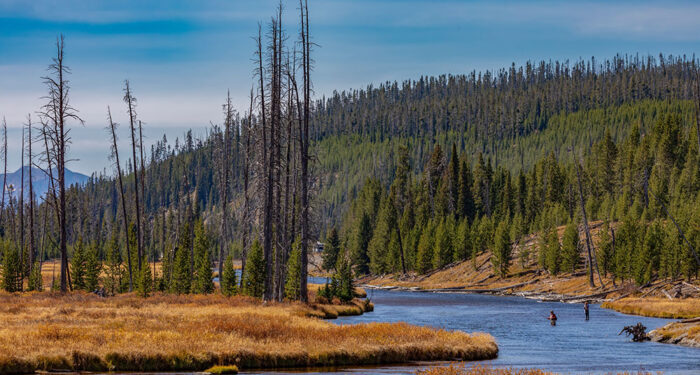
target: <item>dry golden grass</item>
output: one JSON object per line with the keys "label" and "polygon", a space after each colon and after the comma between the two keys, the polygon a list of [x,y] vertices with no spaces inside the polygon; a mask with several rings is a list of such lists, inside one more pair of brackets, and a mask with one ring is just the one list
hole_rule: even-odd
{"label": "dry golden grass", "polygon": [[[546,371],[539,369],[524,369],[502,368],[494,368],[487,366],[482,366],[478,365],[474,366],[456,365],[449,365],[451,366],[433,367],[426,370],[417,371],[416,375],[555,375],[556,373]],[[618,373],[618,375],[651,375],[651,373],[645,372],[626,372],[622,373]]]}
{"label": "dry golden grass", "polygon": [[88,294],[74,293],[63,296],[49,293],[29,293],[22,295],[0,294],[0,373],[28,373],[40,369],[64,369],[102,371],[199,371],[215,365],[236,365],[240,368],[287,367],[394,363],[418,360],[470,360],[494,358],[498,350],[494,340],[490,335],[441,330],[400,323],[380,323],[349,325],[338,325],[310,317],[314,309],[298,303],[276,304],[262,304],[257,300],[243,297],[227,298],[219,295],[199,296],[158,295],[144,300],[133,295],[102,298]]}
{"label": "dry golden grass", "polygon": [[685,345],[690,346],[700,347],[700,322],[685,323],[681,322],[674,322],[666,325],[653,331],[650,335],[655,341]]}
{"label": "dry golden grass", "polygon": [[666,298],[638,298],[628,297],[612,302],[604,302],[601,307],[612,309],[627,314],[639,315],[653,317],[663,318],[684,319],[700,317],[700,299],[695,298],[679,299],[670,300]]}

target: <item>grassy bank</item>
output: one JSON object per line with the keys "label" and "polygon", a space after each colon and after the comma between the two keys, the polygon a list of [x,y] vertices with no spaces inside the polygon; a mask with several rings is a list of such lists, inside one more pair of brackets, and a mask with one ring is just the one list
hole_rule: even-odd
{"label": "grassy bank", "polygon": [[103,298],[87,294],[75,293],[63,296],[47,293],[17,295],[0,294],[0,373],[29,373],[38,370],[64,369],[94,371],[200,371],[216,365],[235,365],[242,369],[258,368],[395,363],[418,360],[470,360],[494,358],[498,350],[493,338],[486,334],[469,334],[414,326],[403,323],[381,323],[350,325],[338,325],[314,318],[316,308],[300,304],[262,304],[257,300],[243,297],[227,298],[219,295],[199,296],[156,295],[145,300],[131,295]]}
{"label": "grassy bank", "polygon": [[700,348],[700,318],[696,318],[683,321],[670,323],[649,333],[650,338],[654,341],[696,347]]}
{"label": "grassy bank", "polygon": [[604,302],[601,307],[612,309],[616,311],[628,314],[662,318],[685,319],[700,317],[700,299],[694,298],[683,299],[653,298],[643,298],[629,297],[614,301]]}
{"label": "grassy bank", "polygon": [[[436,367],[430,368],[426,370],[418,371],[416,375],[556,375],[556,373],[544,371],[540,369],[522,369],[500,368],[493,368],[486,366],[477,366],[449,365],[451,366]],[[651,375],[651,373],[645,372],[625,372],[621,373],[617,373],[617,375]]]}

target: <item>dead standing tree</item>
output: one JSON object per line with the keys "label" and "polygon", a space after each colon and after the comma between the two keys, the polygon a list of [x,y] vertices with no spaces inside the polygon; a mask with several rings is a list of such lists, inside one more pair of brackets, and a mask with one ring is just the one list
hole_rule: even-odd
{"label": "dead standing tree", "polygon": [[242,216],[242,251],[241,274],[240,286],[243,287],[247,254],[250,226],[249,222],[250,200],[249,194],[250,166],[252,161],[251,132],[253,129],[254,88],[251,86],[250,95],[250,99],[249,110],[246,123],[242,130],[244,133],[245,144],[244,149],[245,155],[243,167],[244,191],[244,200]]}
{"label": "dead standing tree", "polygon": [[230,136],[233,119],[233,112],[230,91],[227,95],[227,99],[224,105],[224,113],[225,119],[224,124],[224,128],[219,151],[220,158],[219,167],[220,197],[221,201],[222,217],[220,231],[220,238],[218,260],[218,269],[220,280],[223,280],[223,273],[224,251],[228,237],[228,195],[230,188]]}
{"label": "dead standing tree", "polygon": [[125,79],[124,95],[123,100],[127,105],[130,124],[130,129],[132,150],[134,178],[134,194],[135,208],[136,224],[137,246],[137,269],[141,270],[141,262],[143,257],[143,253],[141,217],[141,211],[139,195],[139,173],[137,152],[136,129],[136,100],[131,91],[129,81]]}
{"label": "dead standing tree", "polygon": [[30,274],[34,264],[36,255],[34,233],[35,226],[34,219],[34,197],[32,173],[33,165],[33,160],[32,145],[33,141],[32,134],[32,126],[31,116],[27,115],[28,140],[27,144],[28,154],[28,162],[29,170],[28,168],[29,196],[29,222],[28,245],[28,256],[29,268]]}
{"label": "dead standing tree", "polygon": [[77,115],[77,110],[70,105],[69,96],[70,86],[66,77],[71,71],[64,63],[64,38],[61,34],[56,43],[57,53],[48,68],[50,74],[42,78],[48,90],[48,95],[43,98],[48,101],[42,107],[39,113],[43,120],[46,134],[51,145],[47,149],[46,159],[53,160],[56,170],[56,182],[58,186],[58,205],[59,247],[61,259],[60,276],[60,291],[65,293],[68,289],[67,229],[66,218],[66,194],[65,171],[67,151],[71,140],[69,135],[70,131],[68,122],[72,120],[84,124],[83,120]]}
{"label": "dead standing tree", "polygon": [[307,0],[300,0],[300,6],[301,30],[300,34],[302,49],[303,93],[304,100],[303,103],[303,120],[300,121],[298,134],[300,147],[301,171],[301,267],[300,288],[301,300],[308,303],[307,278],[308,272],[309,220],[309,205],[308,201],[309,179],[308,171],[309,155],[309,130],[310,108],[311,84],[310,78],[311,64],[310,54],[311,46],[309,31],[308,10],[308,4]]}
{"label": "dead standing tree", "polygon": [[129,228],[128,219],[122,176],[121,166],[119,160],[116,130],[117,124],[113,122],[110,108],[108,107],[108,118],[109,124],[107,129],[110,134],[112,139],[111,152],[111,158],[115,159],[115,164],[117,171],[117,177],[119,188],[123,218],[126,240],[127,264],[129,276],[129,292],[133,291],[133,283],[132,266],[130,244],[128,233]]}

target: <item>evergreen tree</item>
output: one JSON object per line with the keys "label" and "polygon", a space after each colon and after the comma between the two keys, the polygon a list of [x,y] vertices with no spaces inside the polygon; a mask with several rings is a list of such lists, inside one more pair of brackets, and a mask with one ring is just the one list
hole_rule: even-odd
{"label": "evergreen tree", "polygon": [[173,273],[171,285],[171,292],[178,294],[185,294],[189,293],[191,289],[193,276],[191,272],[190,257],[190,248],[191,244],[190,231],[190,227],[189,223],[185,223],[181,230],[178,247],[175,250],[175,256],[173,268]]}
{"label": "evergreen tree", "polygon": [[430,270],[433,266],[434,244],[434,226],[431,221],[423,228],[418,244],[416,264],[416,268],[419,273],[424,273]]}
{"label": "evergreen tree", "polygon": [[501,221],[496,229],[491,260],[495,271],[501,278],[506,278],[508,273],[509,266],[511,258],[512,249],[509,223],[506,221]]}
{"label": "evergreen tree", "polygon": [[368,251],[368,246],[372,236],[372,229],[369,215],[367,213],[363,213],[359,222],[359,226],[357,232],[356,244],[354,257],[355,267],[355,271],[357,275],[363,275],[368,274],[370,270],[369,266],[370,262]]}
{"label": "evergreen tree", "polygon": [[103,278],[103,284],[107,293],[111,295],[122,292],[125,284],[126,284],[126,277],[124,277],[124,270],[122,266],[122,260],[120,247],[116,235],[117,231],[113,229],[112,234],[105,247],[106,258],[105,265],[105,274]]}
{"label": "evergreen tree", "polygon": [[35,261],[34,265],[31,270],[28,281],[28,291],[43,291],[43,283],[41,271],[41,265],[39,261]]}
{"label": "evergreen tree", "polygon": [[203,294],[208,294],[214,292],[213,275],[209,256],[211,246],[209,236],[200,218],[195,222],[194,235],[194,245],[195,267],[195,273],[192,287],[194,293]]}
{"label": "evergreen tree", "polygon": [[613,247],[610,223],[605,219],[599,232],[599,238],[596,257],[601,271],[606,277],[612,270],[613,256]]}
{"label": "evergreen tree", "polygon": [[236,272],[234,268],[233,260],[233,256],[229,255],[226,259],[224,265],[223,274],[220,278],[220,284],[222,293],[226,296],[231,296],[237,294],[237,287]]}
{"label": "evergreen tree", "polygon": [[285,298],[292,300],[298,300],[300,297],[301,259],[301,253],[299,239],[293,245],[293,249],[288,260],[285,287]]}
{"label": "evergreen tree", "polygon": [[577,222],[572,220],[566,227],[563,235],[561,253],[561,269],[566,271],[575,272],[581,261],[580,251],[581,253],[580,240]]}
{"label": "evergreen tree", "polygon": [[322,256],[322,268],[327,271],[332,271],[336,269],[336,265],[338,258],[340,250],[340,240],[336,228],[332,227],[328,233]]}
{"label": "evergreen tree", "polygon": [[341,301],[348,302],[354,298],[354,282],[352,273],[352,269],[349,262],[347,261],[345,257],[341,256],[339,260],[338,267],[337,279],[338,279],[337,295]]}
{"label": "evergreen tree", "polygon": [[149,297],[153,290],[153,276],[148,262],[144,258],[141,262],[141,268],[139,271],[137,279],[137,291],[139,295],[144,298]]}
{"label": "evergreen tree", "polygon": [[3,260],[2,279],[2,288],[7,292],[20,292],[22,289],[22,277],[20,260],[17,251],[10,246],[9,247],[6,241]]}
{"label": "evergreen tree", "polygon": [[100,275],[102,271],[102,264],[99,258],[97,244],[93,242],[88,246],[87,251],[85,265],[85,286],[86,290],[90,291],[94,291],[98,289]]}
{"label": "evergreen tree", "polygon": [[71,262],[71,278],[73,289],[78,290],[86,290],[85,278],[86,274],[86,256],[82,236],[79,236],[76,242],[73,247],[73,252]]}
{"label": "evergreen tree", "polygon": [[258,239],[256,238],[250,247],[246,262],[245,274],[243,278],[243,285],[242,292],[247,295],[255,297],[262,297],[264,287],[265,271],[265,264],[261,245]]}
{"label": "evergreen tree", "polygon": [[452,240],[454,236],[453,225],[453,221],[451,217],[441,221],[436,229],[435,236],[433,263],[433,268],[440,268],[445,266],[451,262],[453,258],[453,245]]}

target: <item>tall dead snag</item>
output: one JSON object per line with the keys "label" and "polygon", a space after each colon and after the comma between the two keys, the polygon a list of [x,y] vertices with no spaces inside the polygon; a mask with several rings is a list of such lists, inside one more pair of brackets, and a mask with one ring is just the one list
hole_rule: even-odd
{"label": "tall dead snag", "polygon": [[256,57],[257,55],[258,68],[260,108],[262,123],[260,126],[262,146],[261,151],[263,174],[264,178],[263,185],[264,192],[263,199],[263,254],[265,261],[265,275],[263,299],[269,301],[272,297],[273,286],[272,261],[272,199],[272,175],[271,164],[272,155],[268,155],[268,151],[272,142],[268,142],[267,127],[265,87],[263,62],[264,58],[262,47],[262,27],[259,23],[258,28],[257,46]]}
{"label": "tall dead snag", "polygon": [[28,124],[27,122],[28,132],[28,142],[27,146],[28,150],[28,162],[29,170],[28,168],[29,196],[29,213],[28,253],[29,269],[31,274],[32,268],[34,265],[36,253],[34,237],[34,197],[32,173],[33,165],[33,160],[32,145],[33,141],[32,134],[32,125],[31,116],[27,116]]}
{"label": "tall dead snag", "polygon": [[143,251],[141,231],[141,212],[139,196],[139,175],[138,160],[136,151],[137,147],[135,123],[136,121],[136,112],[135,108],[136,104],[136,99],[132,94],[130,88],[129,81],[125,80],[124,96],[123,99],[128,107],[128,112],[130,123],[130,127],[132,151],[134,178],[134,193],[135,209],[136,223],[137,245],[137,269],[141,270],[141,263],[143,256]]}
{"label": "tall dead snag", "polygon": [[273,225],[275,229],[273,234],[275,254],[273,298],[279,301],[283,300],[285,279],[283,270],[286,265],[286,249],[283,243],[283,236],[281,220],[282,214],[281,203],[280,174],[281,170],[282,96],[282,74],[283,68],[282,64],[283,46],[282,17],[282,7],[281,2],[278,7],[278,14],[272,21],[272,38],[270,68],[272,74],[271,91],[272,119],[271,137],[272,141],[272,154],[271,169],[273,173],[272,186],[273,192],[272,205]]}
{"label": "tall dead snag", "polygon": [[[142,121],[140,119],[138,122],[139,140],[140,162],[140,191],[142,199],[141,211],[140,214],[144,221],[147,221],[145,214],[146,209],[145,182],[145,161],[144,154],[143,131]],[[156,252],[155,247],[152,253],[153,259],[153,268],[152,272],[153,282],[153,287],[155,291],[156,284]],[[143,240],[143,246],[146,247],[145,242],[148,235],[148,228],[146,223],[144,223],[142,236]]]}
{"label": "tall dead snag", "polygon": [[69,134],[68,121],[74,120],[84,124],[83,120],[77,115],[77,111],[69,103],[69,81],[65,78],[70,73],[70,69],[64,65],[64,38],[61,34],[56,43],[57,53],[49,67],[49,75],[42,78],[48,90],[48,95],[44,97],[48,102],[41,108],[40,116],[44,118],[44,122],[51,145],[47,150],[52,154],[46,155],[47,159],[53,159],[56,170],[58,190],[59,236],[60,240],[59,247],[61,256],[60,279],[60,291],[65,293],[68,289],[67,229],[66,218],[66,195],[65,172],[67,150],[71,140]]}
{"label": "tall dead snag", "polygon": [[[20,174],[21,178],[20,185],[20,193],[18,199],[19,230],[20,240],[19,257],[21,268],[24,271],[25,259],[24,260],[25,244],[24,205],[24,189],[25,181],[24,166],[25,144],[25,130],[23,126],[22,131],[21,158],[21,170]],[[24,277],[24,272],[21,272],[20,280]]]}
{"label": "tall dead snag", "polygon": [[3,116],[3,143],[2,147],[3,155],[3,161],[4,165],[3,170],[2,198],[2,201],[0,201],[0,221],[4,215],[5,205],[5,194],[7,187],[6,181],[7,179],[7,126],[5,118]]}
{"label": "tall dead snag", "polygon": [[[588,225],[587,216],[585,208],[585,204],[583,195],[583,191],[579,168],[579,164],[576,158],[575,148],[574,151],[574,160],[576,171],[579,190],[580,203],[583,219],[584,228],[586,237],[587,257],[588,264],[589,270],[589,287],[595,287],[593,272],[592,245],[593,245]],[[602,279],[599,272],[598,273],[599,279],[603,287],[604,285]]]}
{"label": "tall dead snag", "polygon": [[300,35],[302,48],[303,84],[303,120],[300,124],[299,135],[301,170],[301,268],[300,287],[301,301],[308,302],[307,278],[308,272],[309,220],[308,188],[309,180],[308,170],[309,154],[309,126],[311,85],[310,76],[311,64],[310,56],[311,44],[309,38],[308,5],[307,0],[300,0],[300,7],[301,29]]}
{"label": "tall dead snag", "polygon": [[128,223],[128,216],[126,207],[126,203],[122,178],[122,173],[118,154],[116,128],[118,125],[113,122],[110,109],[108,105],[108,119],[109,123],[108,131],[110,132],[112,140],[111,151],[111,156],[115,161],[117,172],[117,177],[121,202],[123,218],[126,240],[127,264],[129,276],[129,292],[133,291],[133,281],[132,266],[130,244],[128,237],[129,224]]}
{"label": "tall dead snag", "polygon": [[224,113],[225,117],[223,138],[219,152],[221,156],[219,169],[220,183],[220,195],[222,211],[222,217],[220,231],[220,238],[218,260],[218,267],[219,279],[223,281],[223,273],[224,251],[228,237],[227,238],[228,222],[228,195],[230,187],[230,135],[233,118],[233,112],[230,91],[227,95],[226,103],[224,106]]}
{"label": "tall dead snag", "polygon": [[243,277],[245,274],[245,270],[247,254],[249,231],[250,226],[248,222],[249,218],[250,203],[249,200],[249,186],[251,155],[251,132],[253,127],[254,90],[251,86],[250,95],[250,101],[247,122],[243,129],[245,142],[245,158],[243,167],[244,177],[244,199],[242,219],[243,230],[242,237],[242,254],[240,286],[243,287]]}

